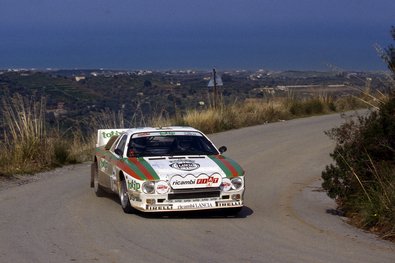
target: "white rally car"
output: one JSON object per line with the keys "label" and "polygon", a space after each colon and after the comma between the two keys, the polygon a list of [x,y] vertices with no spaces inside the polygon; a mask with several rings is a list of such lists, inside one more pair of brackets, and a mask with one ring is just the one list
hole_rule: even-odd
{"label": "white rally car", "polygon": [[97,196],[102,196],[107,191],[118,193],[124,212],[129,213],[135,209],[147,212],[181,211],[194,210],[220,209],[227,208],[226,212],[238,213],[243,206],[243,197],[245,186],[244,171],[236,162],[221,154],[226,151],[225,145],[217,149],[212,143],[202,132],[190,127],[177,127],[155,128],[144,128],[120,129],[108,129],[98,130],[98,139],[91,171],[91,184]]}

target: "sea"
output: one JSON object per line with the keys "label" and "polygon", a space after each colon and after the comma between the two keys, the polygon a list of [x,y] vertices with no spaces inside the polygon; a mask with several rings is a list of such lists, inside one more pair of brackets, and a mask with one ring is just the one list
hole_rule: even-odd
{"label": "sea", "polygon": [[115,69],[148,69],[155,70],[178,69],[209,69],[215,67],[222,70],[233,69],[312,70],[328,71],[337,70],[377,71],[387,69],[380,56],[378,49],[387,47],[391,40],[388,29],[379,31],[367,28],[352,27],[342,28],[294,28],[290,25],[285,27],[267,27],[265,25],[243,28],[221,26],[211,30],[209,27],[181,28],[105,28],[101,27],[85,29],[71,28],[26,28],[12,32],[0,27],[1,40],[0,45],[0,69],[19,68],[90,69],[94,68]]}

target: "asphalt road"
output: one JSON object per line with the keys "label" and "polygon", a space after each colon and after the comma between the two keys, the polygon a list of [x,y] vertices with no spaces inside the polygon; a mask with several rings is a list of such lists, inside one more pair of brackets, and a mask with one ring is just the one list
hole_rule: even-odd
{"label": "asphalt road", "polygon": [[258,126],[211,135],[217,146],[228,145],[227,155],[238,161],[245,168],[247,178],[246,205],[238,217],[227,217],[219,213],[191,213],[163,215],[127,214],[123,213],[116,196],[96,197],[89,185],[89,163],[66,167],[34,177],[34,181],[17,186],[6,182],[0,190],[0,262],[359,262],[395,262],[395,244],[381,240],[373,235],[354,228],[346,223],[344,218],[327,212],[336,207],[320,189],[320,175],[326,164],[331,162],[329,154],[335,144],[322,132],[338,125],[343,121],[338,115],[327,115]]}

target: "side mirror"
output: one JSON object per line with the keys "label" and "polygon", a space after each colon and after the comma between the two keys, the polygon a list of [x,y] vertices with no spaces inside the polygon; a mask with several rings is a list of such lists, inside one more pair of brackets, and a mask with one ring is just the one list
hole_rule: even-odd
{"label": "side mirror", "polygon": [[123,154],[122,150],[118,149],[116,149],[114,150],[115,154],[116,154],[120,156],[123,156]]}
{"label": "side mirror", "polygon": [[227,147],[226,146],[222,146],[218,149],[221,154],[227,151]]}

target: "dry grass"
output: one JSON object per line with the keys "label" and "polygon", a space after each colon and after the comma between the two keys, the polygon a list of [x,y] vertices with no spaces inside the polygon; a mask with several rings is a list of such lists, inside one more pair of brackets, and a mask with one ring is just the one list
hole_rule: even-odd
{"label": "dry grass", "polygon": [[318,98],[300,100],[293,98],[274,98],[270,101],[262,100],[252,100],[241,103],[234,103],[230,105],[223,105],[217,109],[211,108],[202,111],[194,110],[188,111],[183,117],[183,123],[190,126],[194,127],[207,133],[211,133],[238,128],[289,119],[297,117],[317,114],[321,114],[333,111],[331,105],[332,101],[323,97],[321,102]]}
{"label": "dry grass", "polygon": [[[0,144],[3,150],[0,154],[0,174],[32,173],[65,164],[90,160],[96,140],[96,129],[150,126],[157,127],[161,126],[182,125],[192,126],[206,133],[213,133],[243,127],[299,117],[330,112],[335,110],[337,102],[331,97],[323,93],[308,99],[297,99],[291,92],[287,98],[273,98],[266,100],[257,99],[240,102],[236,101],[232,104],[226,106],[222,100],[216,108],[211,107],[204,110],[189,110],[181,116],[180,112],[174,117],[169,116],[167,112],[163,110],[153,117],[148,118],[141,112],[137,112],[127,120],[124,115],[122,110],[117,112],[106,110],[88,117],[80,123],[76,123],[75,127],[71,127],[65,132],[53,127],[48,127],[45,119],[46,101],[42,98],[37,100],[27,98],[17,95],[9,99],[3,98],[1,109],[4,117],[5,133]],[[345,109],[350,102],[346,101],[341,109]]]}
{"label": "dry grass", "polygon": [[[2,108],[3,121],[5,125],[3,139],[0,143],[3,150],[0,153],[0,174],[4,175],[8,175],[25,173],[29,174],[48,169],[68,163],[72,163],[77,161],[78,152],[74,157],[69,152],[75,147],[70,147],[71,143],[69,138],[65,138],[59,130],[55,129],[47,130],[45,117],[46,111],[46,102],[44,98],[37,100],[33,98],[25,98],[17,94],[10,98],[2,98],[1,104]],[[78,143],[76,149],[84,149],[80,143]]]}
{"label": "dry grass", "polygon": [[24,98],[18,94],[13,97],[8,99],[4,97],[2,100],[2,110],[4,121],[7,129],[4,132],[4,139],[2,147],[4,150],[0,156],[1,173],[7,174],[9,171],[14,170],[22,172],[39,170],[43,166],[47,166],[48,160],[52,157],[47,155],[47,150],[50,145],[46,139],[45,118],[45,100],[42,99],[37,102]]}

